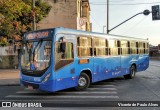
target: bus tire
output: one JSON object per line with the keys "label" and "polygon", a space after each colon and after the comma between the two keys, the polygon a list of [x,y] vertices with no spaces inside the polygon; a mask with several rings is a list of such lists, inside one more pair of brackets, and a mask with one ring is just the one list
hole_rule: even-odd
{"label": "bus tire", "polygon": [[83,72],[83,74],[82,72],[78,80],[78,86],[74,88],[77,90],[84,90],[88,88],[90,84],[90,78],[87,74]]}
{"label": "bus tire", "polygon": [[126,75],[124,75],[124,78],[127,79],[133,79],[135,76],[136,72],[136,68],[133,64],[130,68],[130,73]]}

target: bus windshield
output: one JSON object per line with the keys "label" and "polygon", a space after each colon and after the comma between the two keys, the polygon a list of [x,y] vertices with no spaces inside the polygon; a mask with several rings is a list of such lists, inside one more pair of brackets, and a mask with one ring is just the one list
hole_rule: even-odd
{"label": "bus windshield", "polygon": [[51,46],[52,42],[51,41],[43,40],[38,40],[40,41],[29,42],[29,41],[23,45],[22,50],[21,63],[21,67],[22,71],[29,71],[27,70],[36,71],[34,72],[44,70],[48,68],[50,63],[51,50]]}

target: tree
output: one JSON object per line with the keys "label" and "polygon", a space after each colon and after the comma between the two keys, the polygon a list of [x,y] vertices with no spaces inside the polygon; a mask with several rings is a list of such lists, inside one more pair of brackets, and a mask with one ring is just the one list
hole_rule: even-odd
{"label": "tree", "polygon": [[[0,0],[0,34],[1,38],[3,35],[3,39],[7,38],[8,39],[13,39],[18,38],[24,34],[26,32],[28,32],[32,30],[32,24],[33,16],[35,13],[36,17],[36,23],[39,23],[43,18],[47,16],[51,8],[47,2],[42,2],[42,0],[36,0],[35,4],[35,8],[33,10],[32,7],[32,0]],[[2,41],[0,38],[0,44],[7,45],[7,43]]]}

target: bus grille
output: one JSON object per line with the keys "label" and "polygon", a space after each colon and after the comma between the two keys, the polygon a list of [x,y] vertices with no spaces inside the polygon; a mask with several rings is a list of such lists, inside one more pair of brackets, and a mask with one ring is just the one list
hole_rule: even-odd
{"label": "bus grille", "polygon": [[34,90],[35,89],[39,89],[39,84],[27,83],[29,82],[22,81],[22,83],[25,87],[32,86]]}

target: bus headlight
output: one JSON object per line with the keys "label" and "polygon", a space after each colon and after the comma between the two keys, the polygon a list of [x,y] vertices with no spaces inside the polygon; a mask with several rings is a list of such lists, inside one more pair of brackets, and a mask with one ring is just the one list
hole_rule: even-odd
{"label": "bus headlight", "polygon": [[47,81],[49,78],[51,74],[49,72],[49,75],[48,73],[42,81],[43,83]]}

